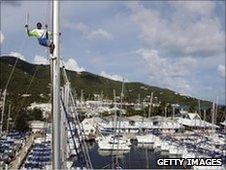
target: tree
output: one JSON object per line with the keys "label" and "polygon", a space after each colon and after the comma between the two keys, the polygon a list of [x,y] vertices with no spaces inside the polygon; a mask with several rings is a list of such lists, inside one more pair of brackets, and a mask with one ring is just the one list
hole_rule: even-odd
{"label": "tree", "polygon": [[43,114],[42,110],[38,109],[39,108],[35,108],[29,111],[29,120],[43,120]]}
{"label": "tree", "polygon": [[16,117],[15,124],[15,130],[21,132],[25,132],[30,130],[28,121],[27,110],[23,108],[18,112],[18,116]]}

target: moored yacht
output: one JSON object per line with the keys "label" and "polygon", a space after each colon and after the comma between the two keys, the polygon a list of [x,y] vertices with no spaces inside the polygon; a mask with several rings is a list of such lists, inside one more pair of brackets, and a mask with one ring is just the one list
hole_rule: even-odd
{"label": "moored yacht", "polygon": [[100,150],[130,150],[130,145],[131,145],[129,140],[124,137],[122,136],[124,135],[111,135],[104,137],[104,136],[100,138],[99,137],[98,145]]}
{"label": "moored yacht", "polygon": [[137,135],[136,138],[138,143],[143,144],[154,144],[154,143],[156,139],[155,135],[151,134],[146,134],[142,135]]}

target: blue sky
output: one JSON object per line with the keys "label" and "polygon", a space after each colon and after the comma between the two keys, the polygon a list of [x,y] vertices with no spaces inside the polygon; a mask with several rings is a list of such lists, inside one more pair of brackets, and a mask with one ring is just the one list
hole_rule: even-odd
{"label": "blue sky", "polygon": [[[128,81],[139,81],[147,84],[171,89],[181,93],[208,100],[215,101],[218,96],[218,103],[225,103],[225,1],[138,1],[105,1],[61,1],[61,55],[67,68],[72,70],[81,71],[87,71],[113,79],[118,80],[124,78]],[[29,24],[32,29],[38,21],[50,23],[50,3],[46,1],[3,1],[1,4],[1,54],[12,54],[32,63],[48,63],[46,49],[38,45],[37,40],[26,37],[24,29],[25,19],[25,13],[29,11],[30,17]]]}

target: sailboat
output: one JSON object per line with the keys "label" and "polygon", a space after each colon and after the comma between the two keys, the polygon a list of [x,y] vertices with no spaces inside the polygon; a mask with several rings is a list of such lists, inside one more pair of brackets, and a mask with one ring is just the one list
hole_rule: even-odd
{"label": "sailboat", "polygon": [[[143,144],[141,145],[146,144],[144,145],[149,144],[147,145],[152,144],[156,144],[156,147],[161,144],[161,142],[160,138],[150,133],[143,134],[142,132],[142,134],[138,134],[136,137],[136,139],[138,143],[139,144]],[[148,113],[148,119],[146,119],[150,121],[151,111],[152,107],[153,93],[152,91],[150,98],[149,108]],[[150,124],[153,122],[147,122],[146,123]]]}
{"label": "sailboat", "polygon": [[110,135],[106,137],[103,136],[98,142],[98,145],[100,150],[119,150],[123,151],[123,150],[127,151],[125,150],[130,150],[130,141],[123,136],[121,135]]}
{"label": "sailboat", "polygon": [[[98,145],[100,150],[104,150],[121,151],[126,151],[130,150],[130,146],[131,144],[129,140],[121,133],[121,117],[124,113],[122,109],[122,104],[124,95],[123,93],[124,85],[124,81],[122,82],[121,97],[121,109],[116,108],[116,104],[114,101],[115,105],[114,109],[115,107],[114,114],[115,112],[114,119],[114,129],[113,134],[106,136],[101,136],[98,141]],[[115,90],[114,93],[114,100],[115,102]]]}

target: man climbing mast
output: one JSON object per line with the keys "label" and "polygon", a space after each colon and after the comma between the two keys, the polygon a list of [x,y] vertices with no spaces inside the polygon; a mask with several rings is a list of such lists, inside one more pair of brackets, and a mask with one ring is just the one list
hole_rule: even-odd
{"label": "man climbing mast", "polygon": [[49,47],[50,51],[50,54],[54,54],[53,53],[55,47],[53,43],[53,42],[50,41],[49,36],[52,36],[52,33],[46,29],[42,29],[42,25],[39,21],[36,26],[37,26],[37,28],[30,31],[27,24],[25,26],[27,35],[30,37],[34,37],[38,39],[40,45],[47,47]]}

